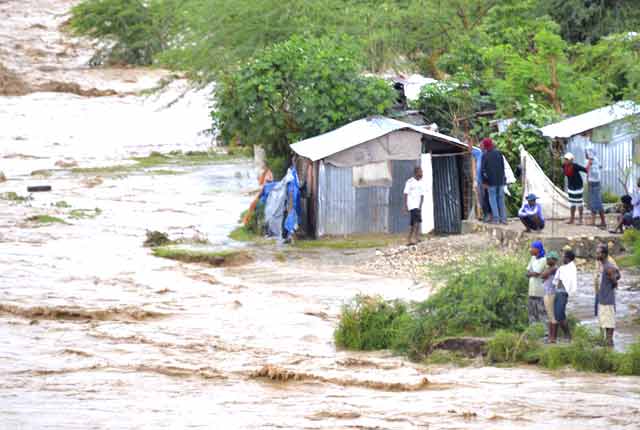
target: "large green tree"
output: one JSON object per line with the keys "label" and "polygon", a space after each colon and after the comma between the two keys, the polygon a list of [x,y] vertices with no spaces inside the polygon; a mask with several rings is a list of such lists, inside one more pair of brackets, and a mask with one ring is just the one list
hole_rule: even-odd
{"label": "large green tree", "polygon": [[362,63],[358,61],[357,49],[349,39],[310,38],[294,37],[289,40],[265,49],[253,59],[222,78],[215,90],[215,109],[213,113],[214,120],[223,141],[229,143],[238,140],[242,145],[262,144],[270,155],[287,155],[290,143],[325,132],[354,120],[374,114],[383,114],[390,109],[395,99],[395,91],[382,79],[362,76]]}

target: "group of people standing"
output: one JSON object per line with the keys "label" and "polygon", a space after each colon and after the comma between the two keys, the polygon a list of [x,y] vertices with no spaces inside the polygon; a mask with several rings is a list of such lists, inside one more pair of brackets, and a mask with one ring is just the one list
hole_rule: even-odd
{"label": "group of people standing", "polygon": [[[587,164],[583,166],[575,162],[575,156],[571,153],[566,153],[563,158],[562,170],[567,180],[567,190],[570,209],[570,217],[567,224],[583,224],[584,193],[585,189],[582,175],[586,174],[588,186],[588,200],[587,205],[591,213],[591,220],[589,224],[603,229],[607,227],[602,196],[601,177],[601,165],[592,148],[586,148],[585,153]],[[615,229],[609,231],[612,233],[622,233],[625,227],[634,227],[640,229],[640,178],[638,178],[636,190],[630,195],[626,195],[621,198],[623,209]],[[527,232],[544,230],[545,221],[540,204],[537,202],[538,198],[535,194],[528,194],[518,214],[521,221],[524,225]],[[596,216],[599,216],[599,223],[596,225]],[[576,211],[579,215],[576,221]]]}
{"label": "group of people standing", "polygon": [[[527,267],[527,276],[529,280],[528,315],[530,324],[539,322],[548,324],[548,343],[557,343],[559,328],[563,331],[567,339],[571,340],[570,327],[567,318],[566,308],[570,297],[575,296],[578,288],[577,271],[574,251],[565,248],[561,266],[559,263],[559,255],[556,251],[545,252],[542,241],[536,241],[531,244],[530,252],[531,258]],[[620,272],[614,260],[609,255],[607,245],[599,245],[596,254],[596,258],[599,264],[595,288],[595,313],[598,317],[599,325],[606,337],[607,346],[613,347],[613,337],[615,326],[615,293],[620,277]]]}

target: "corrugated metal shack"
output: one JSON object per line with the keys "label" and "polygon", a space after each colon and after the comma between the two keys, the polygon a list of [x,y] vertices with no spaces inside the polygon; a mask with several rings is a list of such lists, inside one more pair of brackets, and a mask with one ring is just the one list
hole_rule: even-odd
{"label": "corrugated metal shack", "polygon": [[619,195],[624,194],[625,190],[621,181],[627,171],[627,188],[632,189],[635,178],[640,177],[640,115],[640,106],[632,102],[624,101],[592,111],[540,128],[543,135],[554,140],[558,146],[575,155],[577,164],[586,165],[585,149],[591,146],[602,164],[602,189]]}
{"label": "corrugated metal shack", "polygon": [[353,122],[331,132],[293,144],[291,148],[298,155],[297,168],[300,178],[306,185],[302,206],[301,227],[309,236],[344,235],[371,233],[399,233],[408,231],[410,217],[403,212],[404,200],[403,190],[406,180],[413,175],[414,168],[420,164],[422,154],[431,153],[433,177],[433,199],[435,231],[439,233],[460,233],[461,222],[468,210],[467,205],[471,201],[470,158],[467,145],[456,139],[427,129],[384,117],[373,117]]}

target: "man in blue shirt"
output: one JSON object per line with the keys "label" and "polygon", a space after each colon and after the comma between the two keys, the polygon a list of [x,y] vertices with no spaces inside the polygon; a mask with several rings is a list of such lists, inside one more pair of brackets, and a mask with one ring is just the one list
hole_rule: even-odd
{"label": "man in blue shirt", "polygon": [[544,229],[545,223],[541,207],[537,202],[537,196],[534,194],[529,194],[526,198],[527,202],[523,204],[518,214],[521,221],[524,225],[526,229],[526,232],[537,231]]}

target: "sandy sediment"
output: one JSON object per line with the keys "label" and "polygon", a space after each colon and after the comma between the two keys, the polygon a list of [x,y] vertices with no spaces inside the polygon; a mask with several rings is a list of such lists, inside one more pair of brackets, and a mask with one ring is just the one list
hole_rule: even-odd
{"label": "sandy sediment", "polygon": [[251,373],[250,377],[256,379],[266,379],[279,382],[295,382],[312,381],[332,384],[347,387],[360,387],[383,391],[403,392],[412,391],[418,391],[442,387],[431,383],[425,376],[418,383],[391,382],[353,379],[349,378],[339,378],[329,377],[291,370],[276,366],[270,365],[266,365],[258,370]]}
{"label": "sandy sediment", "polygon": [[131,306],[91,310],[78,307],[62,306],[45,306],[23,307],[11,304],[0,303],[0,314],[7,314],[34,320],[100,320],[104,321],[109,320],[135,320],[137,321],[160,318],[168,316],[167,314],[146,310]]}

